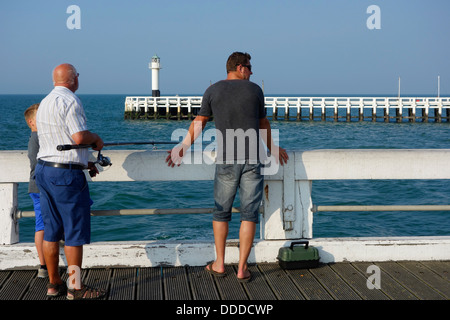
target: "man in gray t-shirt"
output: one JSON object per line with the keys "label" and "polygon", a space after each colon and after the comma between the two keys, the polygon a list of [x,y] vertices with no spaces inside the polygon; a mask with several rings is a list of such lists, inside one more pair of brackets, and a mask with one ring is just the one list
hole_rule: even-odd
{"label": "man in gray t-shirt", "polygon": [[262,200],[263,180],[259,158],[259,143],[261,130],[266,131],[261,136],[265,141],[268,148],[275,157],[282,165],[288,161],[287,151],[274,145],[271,136],[271,128],[265,112],[264,96],[260,87],[248,80],[252,74],[249,53],[234,52],[227,60],[227,78],[211,86],[206,90],[202,100],[202,105],[198,115],[190,125],[189,132],[181,144],[170,151],[166,161],[171,166],[180,165],[183,156],[202,131],[211,116],[214,116],[216,131],[217,153],[214,187],[215,210],[213,214],[213,227],[216,251],[216,261],[206,266],[206,271],[216,276],[225,276],[225,255],[226,239],[228,235],[228,224],[231,219],[231,210],[237,190],[239,189],[241,218],[239,256],[239,260],[237,276],[238,280],[245,282],[251,280],[251,274],[248,269],[247,262],[252,246],[259,217],[259,208]]}
{"label": "man in gray t-shirt", "polygon": [[214,116],[216,130],[217,152],[217,163],[248,160],[254,163],[258,161],[260,120],[266,117],[266,113],[263,93],[260,87],[254,83],[247,80],[237,80],[232,81],[228,80],[223,80],[216,83],[209,87],[204,94],[200,111],[198,115],[206,117]]}

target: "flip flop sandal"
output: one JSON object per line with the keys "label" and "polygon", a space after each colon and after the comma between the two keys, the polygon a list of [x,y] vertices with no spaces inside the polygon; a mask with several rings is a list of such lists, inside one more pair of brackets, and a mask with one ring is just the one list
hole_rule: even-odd
{"label": "flip flop sandal", "polygon": [[239,282],[243,283],[247,283],[248,282],[252,279],[252,275],[249,270],[248,270],[250,274],[249,275],[248,277],[242,278],[237,278]]}
{"label": "flip flop sandal", "polygon": [[70,300],[92,300],[99,299],[103,298],[106,294],[106,292],[102,289],[93,288],[85,285],[80,289],[67,289],[67,292],[72,295],[67,295],[67,299]]}
{"label": "flip flop sandal", "polygon": [[65,283],[60,284],[56,284],[48,283],[47,285],[47,289],[54,289],[57,291],[53,293],[48,293],[47,291],[47,296],[50,297],[58,297],[58,296],[66,294],[67,290],[67,287]]}
{"label": "flip flop sandal", "polygon": [[212,269],[212,266],[213,262],[208,265],[207,266],[205,269],[207,272],[214,276],[220,277],[224,277],[226,276],[226,272],[217,272]]}

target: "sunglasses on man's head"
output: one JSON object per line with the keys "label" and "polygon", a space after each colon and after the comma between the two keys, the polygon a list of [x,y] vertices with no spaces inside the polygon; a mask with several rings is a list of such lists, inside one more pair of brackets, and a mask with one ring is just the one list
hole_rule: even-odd
{"label": "sunglasses on man's head", "polygon": [[250,65],[242,65],[241,63],[242,66],[248,68],[251,73],[251,70],[252,66]]}

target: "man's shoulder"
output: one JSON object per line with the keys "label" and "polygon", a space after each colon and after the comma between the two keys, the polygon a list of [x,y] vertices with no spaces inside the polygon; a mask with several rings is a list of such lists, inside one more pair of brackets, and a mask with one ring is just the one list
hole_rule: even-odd
{"label": "man's shoulder", "polygon": [[221,80],[211,85],[206,91],[210,91],[219,90],[224,88],[228,88],[230,89],[234,88],[238,89],[245,88],[249,88],[258,91],[262,91],[261,87],[255,83],[248,80]]}
{"label": "man's shoulder", "polygon": [[41,105],[44,104],[49,103],[53,103],[57,102],[65,104],[71,104],[75,102],[81,104],[80,100],[79,99],[73,92],[66,88],[65,87],[57,86],[58,87],[54,87],[52,91],[41,101]]}

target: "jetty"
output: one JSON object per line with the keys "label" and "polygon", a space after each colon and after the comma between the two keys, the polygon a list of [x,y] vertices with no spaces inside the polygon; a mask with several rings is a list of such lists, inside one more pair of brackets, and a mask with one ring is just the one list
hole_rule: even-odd
{"label": "jetty", "polygon": [[[440,149],[364,149],[344,149],[338,150],[288,151],[290,161],[283,167],[270,162],[271,172],[265,176],[263,201],[261,205],[260,238],[255,240],[249,260],[255,278],[245,285],[237,282],[235,274],[239,256],[238,239],[228,239],[226,258],[228,276],[222,279],[213,278],[204,270],[204,266],[215,259],[214,241],[115,241],[95,242],[84,246],[83,277],[87,283],[103,285],[110,290],[107,299],[218,300],[234,299],[271,300],[307,300],[312,299],[350,300],[417,299],[450,300],[450,236],[315,238],[312,229],[314,213],[322,211],[348,212],[357,211],[422,211],[425,224],[427,211],[450,211],[450,205],[434,205],[432,199],[425,199],[422,205],[369,206],[324,206],[311,200],[312,183],[319,180],[414,179],[423,180],[450,179],[450,150]],[[27,150],[11,151],[0,151],[0,299],[44,299],[45,281],[36,277],[38,260],[34,244],[20,242],[18,220],[34,216],[34,212],[21,212],[18,200],[18,184],[29,182]],[[86,172],[87,179],[93,183],[102,183],[110,181],[151,181],[214,180],[214,151],[201,151],[200,156],[192,154],[192,161],[184,163],[179,167],[169,168],[165,162],[166,151],[134,150],[107,150],[113,165],[92,179]],[[277,263],[278,250],[299,239],[308,239],[309,245],[318,248],[321,264],[317,268],[290,270],[282,270]],[[150,208],[119,210],[92,211],[92,215],[199,214],[211,212],[212,208],[176,208],[168,209]],[[61,247],[61,271],[67,267]],[[381,280],[380,289],[376,287],[376,277]]]}
{"label": "jetty", "polygon": [[[408,122],[450,122],[450,97],[444,97],[285,97],[275,97],[265,96],[265,105],[269,120],[300,121],[355,121]],[[167,96],[163,97],[147,96],[128,96],[125,100],[124,119],[158,119],[191,120],[197,115],[201,105],[202,96]]]}

